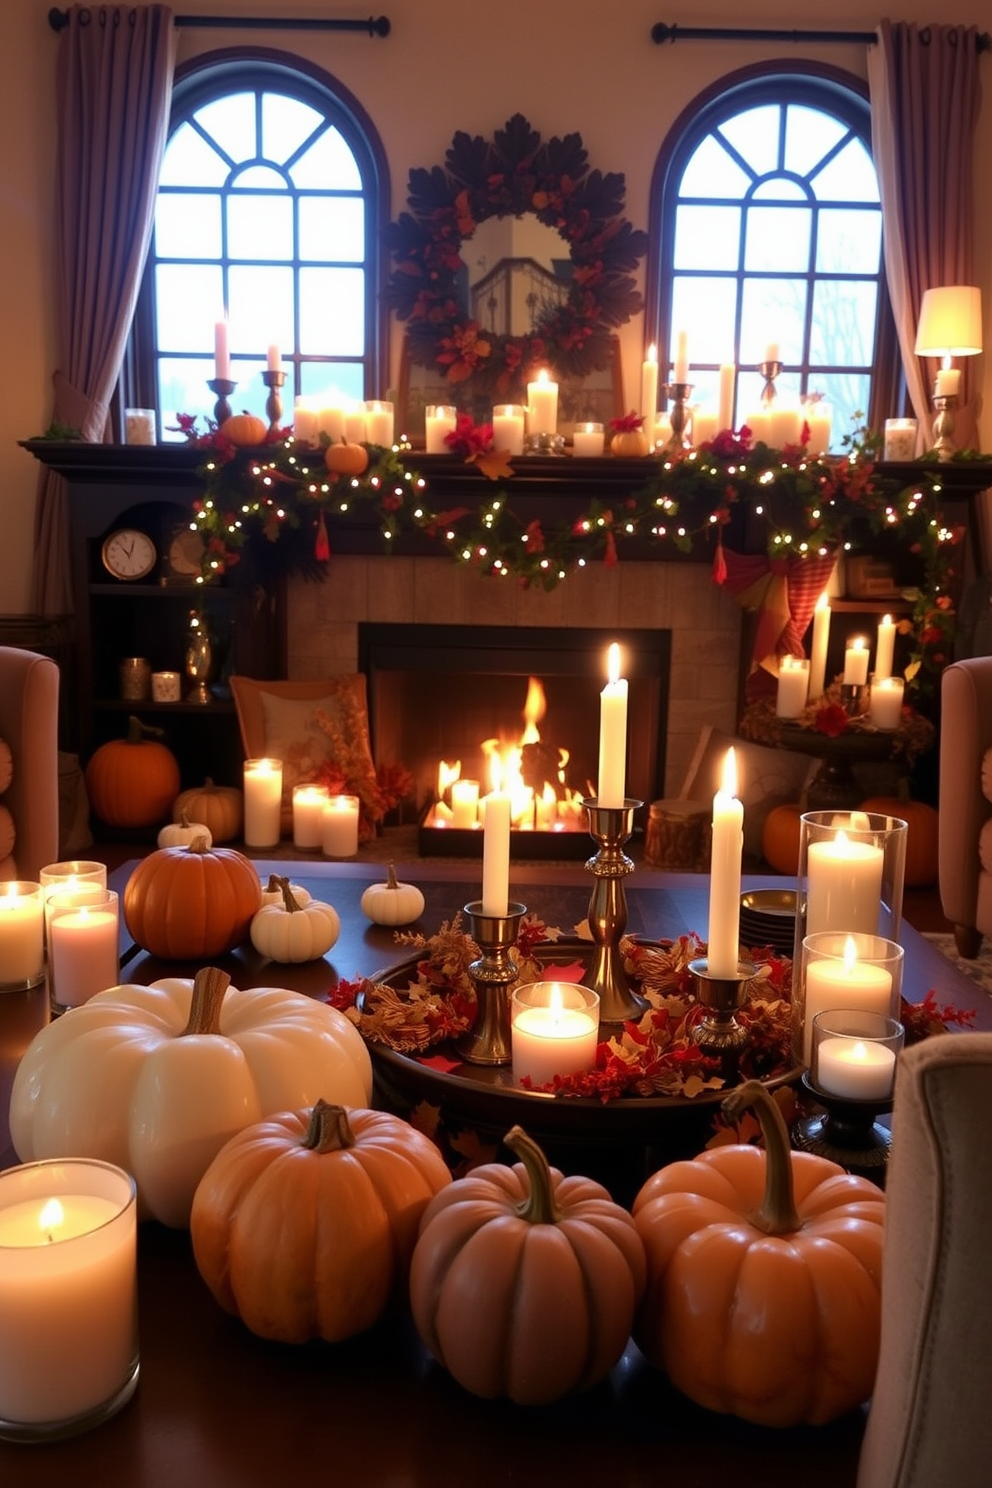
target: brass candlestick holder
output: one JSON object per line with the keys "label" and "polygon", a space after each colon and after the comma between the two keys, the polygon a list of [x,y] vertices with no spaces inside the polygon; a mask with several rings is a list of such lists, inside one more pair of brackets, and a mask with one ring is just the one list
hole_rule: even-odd
{"label": "brass candlestick holder", "polygon": [[582,802],[588,813],[590,834],[598,843],[598,852],[585,863],[585,869],[596,878],[587,915],[595,949],[582,984],[600,995],[600,1024],[614,1024],[639,1020],[648,1006],[647,1001],[632,989],[622,963],[620,943],[629,918],[622,880],[635,869],[633,861],[623,853],[622,846],[632,833],[634,811],[644,803],[628,797],[620,807],[602,807],[596,798],[587,798]]}
{"label": "brass candlestick holder", "polygon": [[526,913],[526,906],[518,902],[508,903],[506,915],[495,915],[485,912],[481,900],[464,905],[464,912],[470,919],[472,936],[482,952],[480,958],[470,964],[468,970],[475,986],[478,1008],[476,1020],[472,1028],[455,1042],[457,1050],[466,1063],[490,1066],[509,1065],[511,1061],[511,988],[517,976],[517,969],[509,953],[516,940],[521,920]]}
{"label": "brass candlestick holder", "polygon": [[841,705],[848,717],[858,717],[863,713],[868,700],[869,692],[867,684],[851,684],[842,682],[840,690]]}
{"label": "brass candlestick holder", "polygon": [[769,408],[775,403],[776,397],[775,382],[781,371],[781,362],[776,360],[772,361],[766,360],[759,363],[759,369],[764,380],[764,385],[761,396],[762,407]]}
{"label": "brass candlestick holder", "polygon": [[669,412],[671,427],[671,437],[668,444],[675,448],[691,448],[691,409],[689,401],[693,388],[693,383],[674,381],[664,385],[669,402]]}
{"label": "brass candlestick holder", "polygon": [[237,383],[229,379],[214,378],[207,381],[207,385],[216,396],[214,411],[215,421],[218,427],[227,419],[231,417],[232,412],[231,405],[227,400],[237,387]]}
{"label": "brass candlestick holder", "polygon": [[757,973],[757,967],[752,963],[738,960],[736,973],[728,976],[711,974],[707,958],[700,958],[689,962],[689,970],[695,978],[697,1003],[704,1009],[703,1017],[691,1029],[691,1037],[707,1055],[719,1060],[724,1079],[736,1080],[739,1057],[748,1040],[747,1032],[737,1020],[737,1011],[744,1004],[746,985]]}
{"label": "brass candlestick holder", "polygon": [[263,382],[269,390],[265,407],[269,422],[269,430],[270,434],[274,432],[279,428],[283,410],[283,405],[280,391],[286,382],[286,373],[281,370],[267,370],[261,374]]}

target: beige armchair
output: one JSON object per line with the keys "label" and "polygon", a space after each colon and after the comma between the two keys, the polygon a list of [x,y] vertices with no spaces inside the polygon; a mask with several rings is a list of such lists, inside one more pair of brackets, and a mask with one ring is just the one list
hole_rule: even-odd
{"label": "beige armchair", "polygon": [[0,881],[19,879],[37,881],[41,867],[58,859],[59,839],[58,738],[59,668],[52,659],[24,649],[0,646],[0,738],[9,745],[11,753],[11,780],[0,801],[9,812],[13,822],[14,840],[12,853],[0,862]]}
{"label": "beige armchair", "polygon": [[959,661],[947,667],[943,675],[940,738],[939,888],[943,912],[953,924],[958,951],[964,956],[976,957],[984,935],[992,935],[992,657],[982,656]]}

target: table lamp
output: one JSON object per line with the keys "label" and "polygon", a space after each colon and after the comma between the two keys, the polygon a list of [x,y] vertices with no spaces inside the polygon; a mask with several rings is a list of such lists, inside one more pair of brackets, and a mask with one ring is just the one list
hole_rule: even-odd
{"label": "table lamp", "polygon": [[961,370],[952,366],[952,357],[976,355],[982,351],[982,313],[980,288],[972,286],[956,285],[925,290],[921,304],[915,351],[918,356],[939,356],[943,360],[934,380],[933,399],[935,414],[933,425],[934,450],[940,460],[950,459],[956,449],[954,441],[954,415],[959,399]]}

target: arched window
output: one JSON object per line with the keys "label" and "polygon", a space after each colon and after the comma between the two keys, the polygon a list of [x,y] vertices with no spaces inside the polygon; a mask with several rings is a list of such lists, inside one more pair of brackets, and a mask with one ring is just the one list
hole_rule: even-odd
{"label": "arched window", "polygon": [[215,324],[227,315],[233,408],[264,416],[268,389],[262,381],[270,347],[277,346],[286,378],[282,392],[283,420],[290,423],[295,396],[339,395],[355,401],[384,394],[385,330],[380,305],[380,237],[390,199],[385,158],[374,129],[355,100],[333,80],[303,63],[259,53],[202,60],[176,82],[169,136],[159,184],[153,240],[135,330],[131,393],[158,408],[160,439],[182,438],[174,429],[178,412],[210,416],[216,399],[206,384],[214,377]]}
{"label": "arched window", "polygon": [[[889,346],[891,318],[883,281],[881,207],[871,151],[868,100],[837,74],[811,74],[792,68],[733,75],[685,112],[671,132],[657,163],[652,191],[655,255],[649,267],[649,315],[654,312],[656,342],[673,357],[677,333],[687,332],[692,400],[717,406],[720,365],[732,362],[737,366],[735,428],[759,405],[764,381],[757,369],[768,347],[777,345],[782,368],[776,387],[782,394],[821,395],[832,409],[832,448],[870,414],[881,348]],[[892,381],[882,376],[888,397]]]}

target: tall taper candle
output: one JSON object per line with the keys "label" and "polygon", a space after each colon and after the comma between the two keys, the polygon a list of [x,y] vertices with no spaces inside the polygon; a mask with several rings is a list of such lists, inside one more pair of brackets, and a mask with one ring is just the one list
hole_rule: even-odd
{"label": "tall taper candle", "polygon": [[642,427],[652,447],[654,442],[654,429],[657,412],[658,396],[658,367],[656,346],[652,344],[648,349],[647,356],[642,365],[641,396],[641,412],[644,422]]}
{"label": "tall taper candle", "polygon": [[597,802],[602,807],[618,808],[624,805],[626,784],[626,761],[628,682],[619,676],[620,664],[619,646],[612,642],[608,650],[608,683],[601,693],[599,765]]}
{"label": "tall taper candle", "polygon": [[719,373],[718,418],[718,432],[733,429],[733,411],[736,371],[735,364],[722,364]]}
{"label": "tall taper candle", "polygon": [[892,674],[896,626],[891,615],[885,614],[877,626],[876,651],[874,677],[877,682],[888,680]]}
{"label": "tall taper candle", "polygon": [[228,338],[228,324],[227,319],[216,321],[214,338],[215,346],[215,378],[229,381],[231,368]]}
{"label": "tall taper candle", "polygon": [[734,748],[729,748],[724,759],[721,784],[713,799],[712,835],[707,968],[710,977],[735,977],[738,971],[741,868],[743,841],[743,804],[736,796],[737,786]]}
{"label": "tall taper candle", "polygon": [[489,916],[506,917],[508,910],[508,892],[510,845],[510,795],[499,790],[484,796],[481,804],[484,834],[483,860],[482,913]]}
{"label": "tall taper candle", "polygon": [[825,676],[830,624],[830,610],[828,593],[824,590],[817,601],[813,617],[813,632],[808,693],[808,700],[814,700],[822,696],[825,690],[826,680]]}

